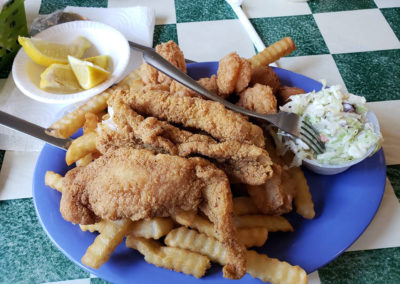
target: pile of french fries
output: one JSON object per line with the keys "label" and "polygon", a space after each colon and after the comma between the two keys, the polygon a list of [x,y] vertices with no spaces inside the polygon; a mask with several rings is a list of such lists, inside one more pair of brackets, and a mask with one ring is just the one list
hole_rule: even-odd
{"label": "pile of french fries", "polygon": [[[99,232],[94,242],[87,250],[81,260],[84,265],[94,268],[98,268],[105,263],[118,245],[126,238],[126,246],[136,250],[141,253],[146,261],[157,266],[192,275],[198,278],[202,277],[213,262],[224,266],[227,261],[227,252],[219,239],[213,224],[205,217],[193,212],[180,211],[170,218],[161,218],[157,217],[133,222],[128,219],[114,221],[106,220],[90,225],[79,225],[82,231]],[[100,155],[96,148],[97,124],[106,118],[107,100],[110,96],[113,87],[104,92],[91,98],[88,102],[55,123],[48,129],[48,133],[56,137],[67,138],[83,126],[83,135],[73,141],[66,154],[66,162],[69,166],[74,163],[80,167],[86,166]],[[270,216],[261,214],[253,203],[250,197],[233,197],[234,221],[237,228],[238,239],[248,248],[265,246],[269,233],[278,231],[285,232],[290,232],[294,230],[291,224],[282,216]],[[291,283],[295,284],[308,282],[306,272],[300,267],[260,254],[253,250],[247,250],[247,271],[252,277],[260,279],[265,282],[276,283]],[[297,213],[306,218],[313,218],[315,214],[310,192],[305,178],[301,168],[289,168],[289,172],[296,187],[294,202]],[[253,67],[268,65],[283,56],[288,54],[295,48],[293,41],[289,38],[285,38],[270,46],[263,51],[249,59]],[[63,176],[48,170],[45,176],[45,184],[58,191],[63,192]],[[135,70],[116,86],[123,88],[139,88],[142,84],[139,71]]]}

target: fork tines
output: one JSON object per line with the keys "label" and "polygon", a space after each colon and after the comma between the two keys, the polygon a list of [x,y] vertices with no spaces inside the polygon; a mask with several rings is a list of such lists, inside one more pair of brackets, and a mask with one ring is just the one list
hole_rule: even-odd
{"label": "fork tines", "polygon": [[318,132],[311,124],[304,120],[301,122],[300,131],[300,137],[312,150],[318,154],[322,154],[325,150],[325,146],[323,142],[321,141],[320,136]]}

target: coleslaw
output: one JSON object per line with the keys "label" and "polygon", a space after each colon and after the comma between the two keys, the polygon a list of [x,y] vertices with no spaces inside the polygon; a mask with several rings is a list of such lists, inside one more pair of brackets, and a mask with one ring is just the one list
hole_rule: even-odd
{"label": "coleslaw", "polygon": [[312,124],[320,134],[321,141],[325,143],[326,150],[324,153],[316,155],[304,142],[299,139],[285,139],[284,133],[278,131],[278,137],[285,149],[290,149],[296,154],[292,165],[300,165],[302,160],[307,159],[311,159],[323,164],[338,165],[353,161],[365,157],[373,146],[376,150],[380,148],[382,138],[380,133],[376,133],[374,126],[371,122],[367,121],[366,116],[368,111],[365,98],[357,95],[342,92],[339,86],[334,86],[327,88],[323,87],[318,93],[314,91],[306,94],[291,96],[291,101],[279,108],[282,111],[297,113],[304,120]]}

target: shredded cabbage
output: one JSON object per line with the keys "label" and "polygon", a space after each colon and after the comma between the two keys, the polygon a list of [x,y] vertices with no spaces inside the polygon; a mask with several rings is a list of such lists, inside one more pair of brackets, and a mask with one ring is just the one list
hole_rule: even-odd
{"label": "shredded cabbage", "polygon": [[279,131],[280,140],[285,148],[291,149],[295,154],[294,164],[299,165],[303,159],[312,159],[323,164],[343,164],[364,157],[368,152],[371,147],[378,145],[381,139],[381,135],[375,132],[373,124],[365,119],[368,111],[366,105],[366,101],[364,97],[342,92],[339,86],[334,86],[327,88],[324,86],[321,91],[298,95],[291,96],[291,101],[279,108],[282,111],[297,113],[302,119],[307,121],[313,125],[320,134],[321,140],[325,142],[326,151],[322,154],[316,155],[304,142],[299,139],[285,139],[283,132]]}

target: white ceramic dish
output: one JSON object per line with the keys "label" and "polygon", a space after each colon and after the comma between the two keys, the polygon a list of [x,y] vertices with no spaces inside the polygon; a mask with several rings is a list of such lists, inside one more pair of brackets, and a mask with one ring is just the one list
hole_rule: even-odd
{"label": "white ceramic dish", "polygon": [[122,75],[128,64],[130,55],[130,50],[129,45],[126,39],[120,32],[109,26],[98,22],[86,21],[74,21],[54,26],[39,33],[34,37],[59,43],[69,43],[79,36],[85,36],[93,45],[85,52],[84,57],[89,57],[97,55],[109,55],[111,59],[112,65],[109,70],[111,73],[107,80],[91,89],[69,94],[60,94],[43,91],[39,87],[40,79],[40,75],[46,68],[35,63],[29,57],[21,47],[14,61],[12,71],[13,77],[17,87],[26,95],[31,98],[38,101],[48,103],[73,103],[85,100],[95,95],[100,93],[121,79]]}
{"label": "white ceramic dish", "polygon": [[[366,155],[362,158],[354,160],[345,164],[335,165],[328,165],[319,163],[314,160],[306,159],[303,160],[303,165],[307,168],[316,173],[324,175],[332,175],[340,173],[345,171],[354,165],[362,161],[371,155],[375,149],[375,145],[368,150]],[[367,121],[371,122],[374,126],[375,133],[380,134],[380,128],[378,120],[374,113],[372,111],[368,111],[366,118],[367,118]]]}

